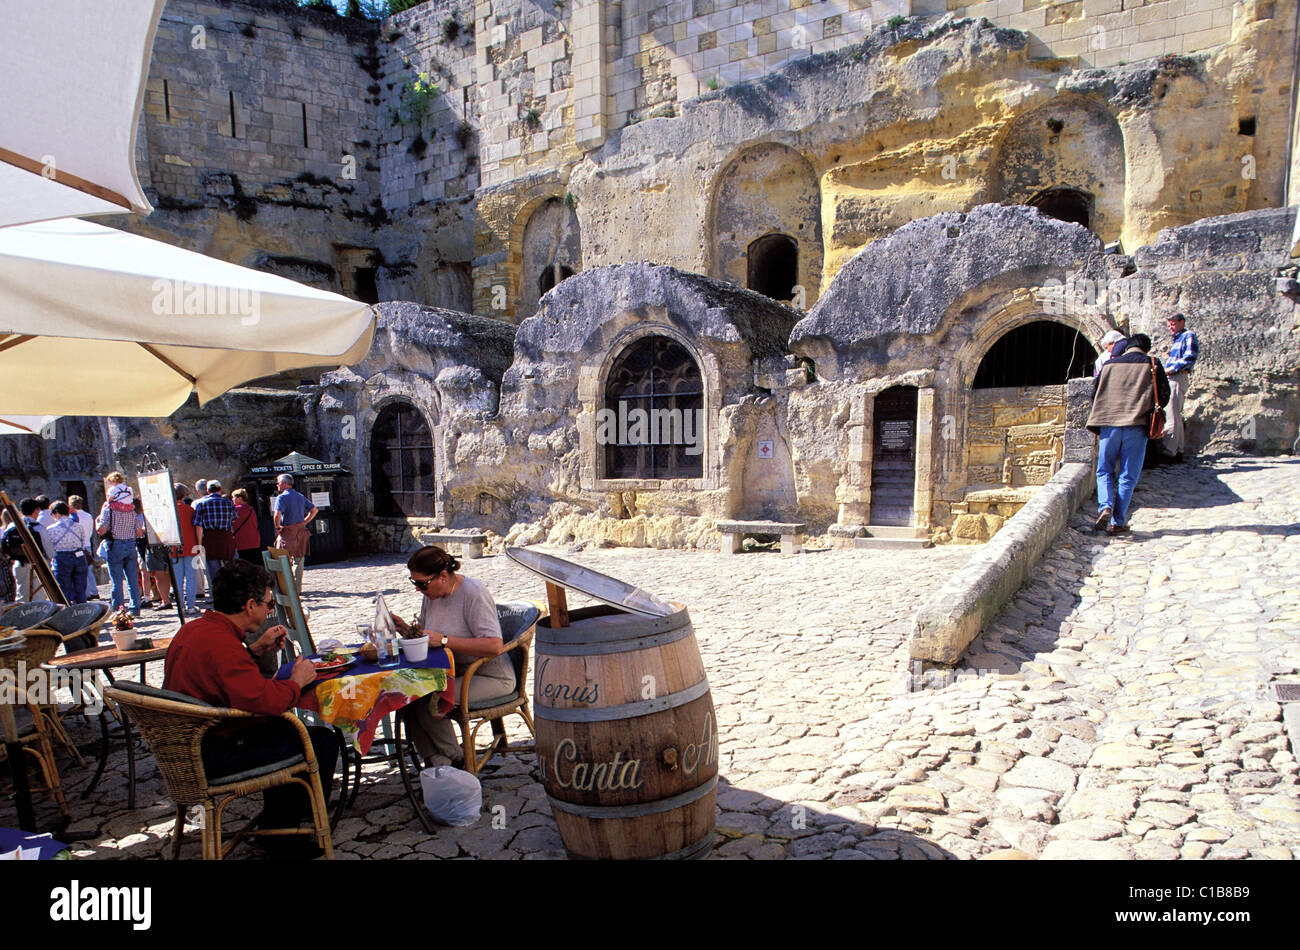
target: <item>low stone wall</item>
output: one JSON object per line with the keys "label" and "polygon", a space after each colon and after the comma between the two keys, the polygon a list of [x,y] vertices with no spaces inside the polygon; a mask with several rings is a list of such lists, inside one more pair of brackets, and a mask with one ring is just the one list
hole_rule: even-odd
{"label": "low stone wall", "polygon": [[951,666],[1001,608],[1029,578],[1035,565],[1089,492],[1093,484],[1093,467],[1085,462],[1066,463],[1006,525],[941,590],[918,610],[910,644],[910,657]]}

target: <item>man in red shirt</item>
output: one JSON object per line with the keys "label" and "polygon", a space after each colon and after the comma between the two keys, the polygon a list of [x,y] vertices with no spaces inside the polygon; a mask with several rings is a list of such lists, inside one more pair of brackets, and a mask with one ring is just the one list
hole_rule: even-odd
{"label": "man in red shirt", "polygon": [[[310,660],[299,657],[286,680],[265,679],[255,658],[281,647],[289,631],[282,625],[274,625],[246,645],[244,636],[263,628],[273,608],[272,576],[263,568],[238,560],[227,563],[212,580],[213,609],[183,625],[171,643],[165,662],[164,688],[191,696],[215,705],[273,716],[290,710],[298,701],[303,688],[315,680],[315,670]],[[302,752],[297,732],[285,721],[272,719],[237,724],[225,730],[212,729],[203,740],[202,757],[210,779],[277,762]],[[264,792],[264,808],[259,823],[263,828],[297,826],[310,809],[304,789],[292,784]],[[309,732],[320,768],[322,790],[328,800],[338,751],[337,739],[331,730],[310,727]],[[264,847],[293,847],[289,838],[257,838]]]}

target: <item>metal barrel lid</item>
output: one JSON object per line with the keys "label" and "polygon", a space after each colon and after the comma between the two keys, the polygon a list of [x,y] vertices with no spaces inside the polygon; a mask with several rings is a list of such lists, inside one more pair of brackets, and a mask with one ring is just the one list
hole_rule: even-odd
{"label": "metal barrel lid", "polygon": [[587,595],[606,604],[646,617],[667,617],[681,610],[681,606],[675,606],[642,589],[594,570],[549,554],[520,547],[511,547],[504,552],[511,560],[549,581]]}

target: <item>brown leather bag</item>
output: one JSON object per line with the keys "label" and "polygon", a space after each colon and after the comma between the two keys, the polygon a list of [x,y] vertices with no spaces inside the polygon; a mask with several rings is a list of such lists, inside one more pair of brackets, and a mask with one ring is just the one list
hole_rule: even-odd
{"label": "brown leather bag", "polygon": [[1151,358],[1150,366],[1153,384],[1153,395],[1154,407],[1148,429],[1148,436],[1150,440],[1156,440],[1163,439],[1165,434],[1166,420],[1164,409],[1159,402],[1157,373],[1155,359]]}

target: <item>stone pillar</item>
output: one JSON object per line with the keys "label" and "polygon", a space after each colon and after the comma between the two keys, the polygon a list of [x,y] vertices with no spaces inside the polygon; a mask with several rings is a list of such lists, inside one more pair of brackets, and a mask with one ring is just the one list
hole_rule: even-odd
{"label": "stone pillar", "polygon": [[915,528],[928,530],[931,524],[931,512],[934,489],[933,464],[933,436],[935,391],[933,387],[918,387],[915,457],[915,482],[913,512],[913,521]]}
{"label": "stone pillar", "polygon": [[1089,378],[1070,379],[1067,384],[1066,426],[1064,436],[1063,463],[1080,462],[1090,464],[1096,459],[1096,437],[1084,427],[1091,408],[1093,380]]}
{"label": "stone pillar", "polygon": [[839,491],[839,506],[838,523],[844,525],[864,525],[869,523],[871,474],[873,451],[872,429],[874,418],[874,398],[864,392],[853,395],[848,424],[849,449],[844,478]]}
{"label": "stone pillar", "polygon": [[604,0],[574,0],[571,16],[572,40],[572,63],[575,143],[580,147],[588,149],[596,148],[604,142],[606,133],[606,102],[607,68],[604,50],[606,11]]}

